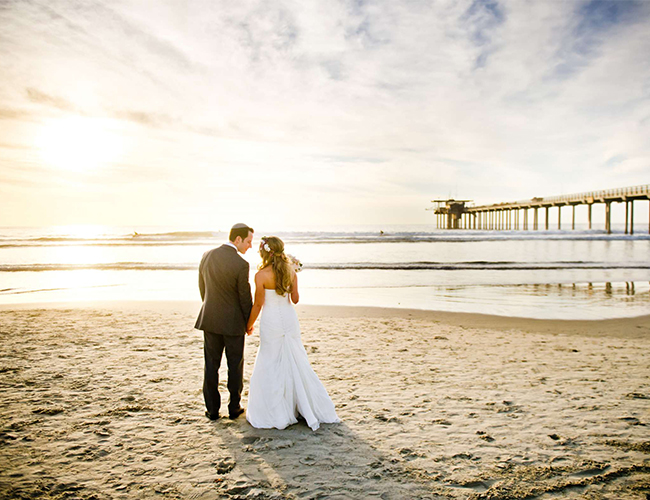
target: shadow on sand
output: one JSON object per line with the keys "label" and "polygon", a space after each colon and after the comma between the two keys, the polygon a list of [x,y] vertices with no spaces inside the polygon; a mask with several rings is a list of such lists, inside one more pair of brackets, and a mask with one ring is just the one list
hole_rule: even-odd
{"label": "shadow on sand", "polygon": [[236,421],[223,419],[214,423],[214,432],[218,434],[232,456],[215,465],[219,476],[214,485],[197,498],[371,498],[391,499],[418,498],[450,498],[442,493],[443,487],[437,488],[432,484],[438,478],[421,470],[411,468],[402,461],[389,458],[370,443],[363,439],[344,423],[323,425],[316,431],[312,431],[303,421],[284,430],[268,429],[255,429],[242,417]]}

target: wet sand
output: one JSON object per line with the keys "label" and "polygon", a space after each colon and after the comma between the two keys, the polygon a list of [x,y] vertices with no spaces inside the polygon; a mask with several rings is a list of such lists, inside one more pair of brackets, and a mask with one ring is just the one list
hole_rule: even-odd
{"label": "wet sand", "polygon": [[[64,498],[68,499],[151,498],[207,499],[226,498],[450,498],[473,499],[574,498],[645,499],[650,492],[650,316],[610,321],[549,321],[479,315],[364,308],[298,307],[304,344],[314,368],[329,391],[342,423],[323,426],[314,433],[303,422],[282,431],[253,429],[244,419],[207,421],[202,398],[202,333],[192,329],[198,303],[126,303],[33,305],[0,309],[0,385],[3,403],[0,412],[0,498]],[[257,332],[247,340],[245,378],[247,385],[258,344]]]}

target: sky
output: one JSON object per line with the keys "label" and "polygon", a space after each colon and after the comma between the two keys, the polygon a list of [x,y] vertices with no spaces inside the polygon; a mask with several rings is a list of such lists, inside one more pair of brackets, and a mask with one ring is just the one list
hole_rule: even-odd
{"label": "sky", "polygon": [[0,227],[87,224],[222,228],[239,221],[258,226],[282,228],[348,224],[420,224],[433,222],[431,199],[453,197],[484,204],[650,183],[650,1],[513,0],[259,1],[150,1],[0,0]]}

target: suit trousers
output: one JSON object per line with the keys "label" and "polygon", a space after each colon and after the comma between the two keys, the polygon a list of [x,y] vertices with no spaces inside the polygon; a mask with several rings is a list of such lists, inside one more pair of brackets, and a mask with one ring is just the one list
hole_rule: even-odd
{"label": "suit trousers", "polygon": [[227,385],[230,396],[228,407],[230,413],[238,409],[240,405],[243,386],[243,359],[245,339],[245,335],[223,335],[204,331],[204,353],[205,363],[203,391],[207,411],[212,415],[218,415],[221,404],[221,398],[219,392],[219,369],[224,348],[228,367],[228,380]]}

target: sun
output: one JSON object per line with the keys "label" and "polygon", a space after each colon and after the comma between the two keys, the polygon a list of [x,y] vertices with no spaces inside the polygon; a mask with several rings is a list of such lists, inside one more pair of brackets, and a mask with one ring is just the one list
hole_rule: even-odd
{"label": "sun", "polygon": [[44,124],[37,140],[37,146],[45,163],[53,168],[75,172],[86,172],[93,171],[116,160],[122,155],[123,143],[110,120],[87,117],[75,116],[50,120]]}

